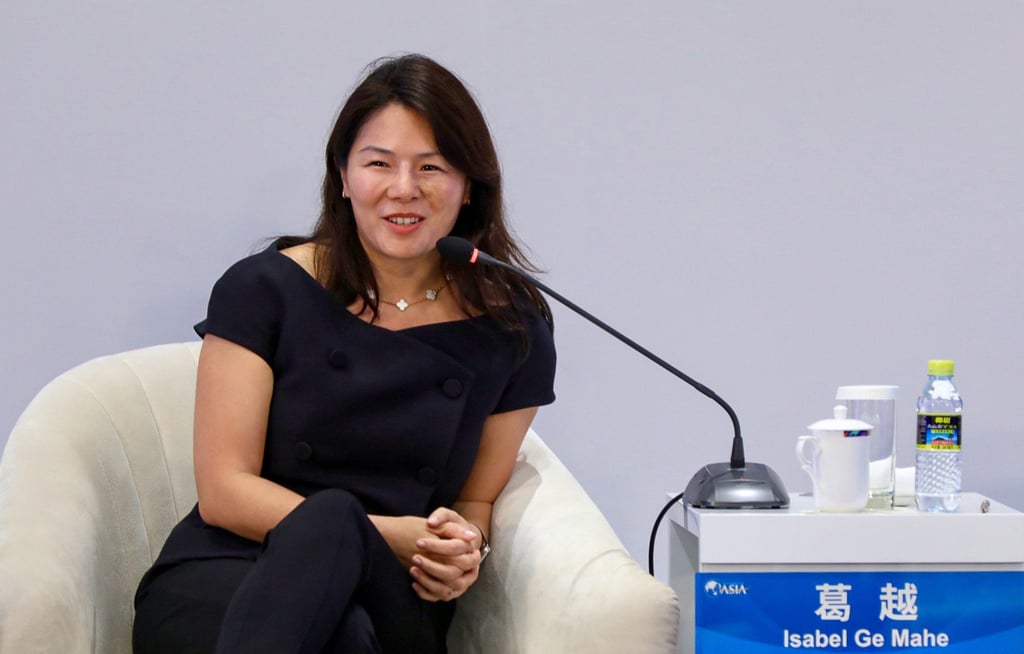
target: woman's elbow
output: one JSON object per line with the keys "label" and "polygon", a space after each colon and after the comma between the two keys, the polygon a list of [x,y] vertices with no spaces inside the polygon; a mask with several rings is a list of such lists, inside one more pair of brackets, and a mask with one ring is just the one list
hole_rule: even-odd
{"label": "woman's elbow", "polygon": [[205,524],[225,528],[228,521],[229,509],[228,492],[223,483],[217,483],[213,480],[197,478],[197,507],[199,515]]}

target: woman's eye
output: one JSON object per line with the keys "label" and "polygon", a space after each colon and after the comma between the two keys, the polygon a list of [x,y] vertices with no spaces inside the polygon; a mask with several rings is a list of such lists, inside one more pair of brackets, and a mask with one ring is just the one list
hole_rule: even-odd
{"label": "woman's eye", "polygon": [[375,167],[387,167],[387,163],[383,161],[377,160],[376,160],[369,162],[368,166]]}
{"label": "woman's eye", "polygon": [[442,169],[438,166],[434,164],[425,164],[422,169],[425,171],[441,171]]}

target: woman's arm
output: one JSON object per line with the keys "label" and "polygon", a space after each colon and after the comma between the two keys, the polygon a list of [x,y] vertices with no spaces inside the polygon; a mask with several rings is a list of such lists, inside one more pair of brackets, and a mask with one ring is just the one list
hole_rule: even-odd
{"label": "woman's arm", "polygon": [[264,452],[270,403],[273,387],[273,374],[268,364],[260,357],[246,348],[208,333],[204,338],[198,365],[194,428],[194,464],[200,514],[206,523],[226,529],[246,538],[259,541],[304,499],[301,495],[260,477]]}
{"label": "woman's arm", "polygon": [[490,522],[493,503],[509,480],[525,436],[538,411],[537,406],[493,415],[485,421],[478,454],[468,479],[453,507],[462,517],[483,532],[482,536],[489,541]]}
{"label": "woman's arm", "polygon": [[411,572],[415,580],[414,589],[425,600],[446,600],[461,594],[477,580],[483,538],[489,539],[490,521],[493,503],[510,478],[522,442],[537,412],[537,407],[530,407],[489,416],[484,423],[478,453],[466,483],[451,509],[438,509],[427,519],[427,527],[435,537],[416,540],[419,555],[414,556]]}

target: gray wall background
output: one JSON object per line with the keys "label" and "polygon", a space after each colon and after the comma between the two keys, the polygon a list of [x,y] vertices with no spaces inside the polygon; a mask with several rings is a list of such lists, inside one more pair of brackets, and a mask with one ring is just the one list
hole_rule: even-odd
{"label": "gray wall background", "polygon": [[[1024,87],[1020,83],[1024,5],[1019,2],[544,2],[348,3],[307,0],[285,3],[7,0],[0,8],[0,192],[6,245],[1,259],[0,440],[41,385],[64,370],[97,355],[192,337],[215,278],[269,235],[307,231],[317,214],[321,152],[335,113],[367,63],[380,55],[419,50],[450,66],[471,85],[488,115],[503,159],[512,222],[555,287],[714,389],[734,406],[744,426],[748,459],[771,464],[795,493],[810,488],[793,455],[794,440],[810,422],[828,416],[837,384],[899,383],[899,464],[912,462],[913,400],[924,381],[927,358],[954,358],[966,404],[965,487],[1024,508],[1021,477],[1022,261],[1024,190]],[[728,459],[730,423],[720,408],[582,320],[557,307],[558,403],[543,410],[534,425],[597,501],[635,558],[645,564],[649,529],[668,492],[681,489],[701,464]]]}

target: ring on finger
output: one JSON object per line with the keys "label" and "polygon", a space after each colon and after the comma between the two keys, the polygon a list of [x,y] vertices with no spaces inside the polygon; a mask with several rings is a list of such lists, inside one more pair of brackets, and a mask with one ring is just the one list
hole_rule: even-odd
{"label": "ring on finger", "polygon": [[449,596],[455,596],[457,593],[456,589],[452,588],[450,588],[449,592]]}

